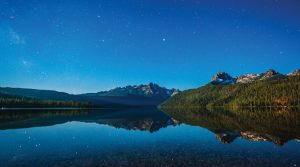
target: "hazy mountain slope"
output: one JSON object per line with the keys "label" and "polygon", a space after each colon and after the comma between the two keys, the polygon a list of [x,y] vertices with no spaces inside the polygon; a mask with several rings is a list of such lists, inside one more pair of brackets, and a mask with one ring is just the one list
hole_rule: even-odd
{"label": "hazy mountain slope", "polygon": [[[101,99],[97,98],[74,95],[62,92],[60,92],[49,90],[25,89],[27,88],[18,88],[0,87],[0,95],[4,95],[0,97],[6,98],[9,97],[13,97],[13,99],[20,98],[24,98],[22,103],[17,104],[16,103],[10,104],[7,101],[5,106],[14,107],[12,106],[21,107],[25,105],[23,103],[28,103],[28,100],[24,99],[25,98],[32,100],[35,100],[37,105],[35,106],[29,106],[32,107],[37,107],[41,105],[38,105],[38,100],[43,101],[54,101],[59,102],[57,101],[65,102],[70,101],[82,103],[89,103],[89,106],[100,107],[107,107],[124,106],[124,104],[119,104],[113,100],[105,99]],[[4,102],[3,100],[0,104],[0,105],[4,106]],[[50,106],[52,105],[48,105],[46,106]],[[71,105],[66,105],[69,106]]]}
{"label": "hazy mountain slope", "polygon": [[86,102],[75,101],[69,100],[63,100],[65,101],[59,100],[61,101],[55,100],[45,100],[33,98],[26,97],[14,95],[10,95],[2,93],[0,93],[0,107],[3,108],[39,108],[58,107],[77,107],[75,108],[81,107],[79,108],[86,107],[91,107],[90,103]]}
{"label": "hazy mountain slope", "polygon": [[41,90],[35,89],[19,88],[1,87],[0,88],[0,92],[6,94],[12,95],[21,96],[32,98],[47,100],[74,100],[78,97],[77,96],[62,92],[60,92],[49,90]]}

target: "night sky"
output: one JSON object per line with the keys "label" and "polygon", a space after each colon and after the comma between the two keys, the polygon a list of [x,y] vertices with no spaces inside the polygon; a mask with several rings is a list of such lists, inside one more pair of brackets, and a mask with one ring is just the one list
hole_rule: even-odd
{"label": "night sky", "polygon": [[246,73],[260,73],[272,68],[282,73],[287,73],[300,68],[300,0],[294,0],[184,0],[52,0],[0,0],[0,86],[46,89],[62,91],[71,93],[96,92],[130,84],[146,84],[150,82],[154,82],[166,87],[173,87],[184,89],[199,87],[210,81],[212,75],[220,71],[225,71],[234,76]]}

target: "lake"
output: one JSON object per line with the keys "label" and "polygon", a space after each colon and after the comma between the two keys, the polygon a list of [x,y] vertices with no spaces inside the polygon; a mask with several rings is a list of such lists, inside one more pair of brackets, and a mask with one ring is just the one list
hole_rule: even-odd
{"label": "lake", "polygon": [[45,110],[0,110],[0,167],[11,166],[120,166],[219,166],[300,166],[300,114],[297,110],[279,109],[252,109],[233,111],[216,110],[212,111],[197,109],[169,109],[162,112],[155,108],[138,108],[134,109],[112,109],[78,110],[73,109],[65,110],[61,109]]}

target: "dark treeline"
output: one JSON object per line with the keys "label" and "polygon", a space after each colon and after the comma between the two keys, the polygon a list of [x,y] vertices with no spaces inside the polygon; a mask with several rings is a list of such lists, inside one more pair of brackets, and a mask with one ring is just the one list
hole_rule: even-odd
{"label": "dark treeline", "polygon": [[46,108],[65,107],[84,108],[92,106],[87,102],[69,101],[65,101],[45,100],[40,100],[31,98],[27,98],[18,96],[9,95],[1,93],[0,94],[0,107],[5,108]]}
{"label": "dark treeline", "polygon": [[295,77],[291,77],[273,80],[258,81],[251,83],[244,84],[224,85],[207,85],[197,89],[188,90],[181,93],[173,97],[162,104],[161,103],[161,107],[172,107],[176,106],[187,107],[193,106],[214,107],[251,107],[274,106],[300,106],[300,75]]}

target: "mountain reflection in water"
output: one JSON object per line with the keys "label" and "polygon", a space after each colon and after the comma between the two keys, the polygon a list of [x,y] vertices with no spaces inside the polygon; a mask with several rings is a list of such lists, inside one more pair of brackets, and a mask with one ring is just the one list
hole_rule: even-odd
{"label": "mountain reflection in water", "polygon": [[107,110],[78,110],[74,109],[66,110],[16,110],[2,110],[0,116],[0,130],[27,128],[36,127],[49,126],[74,121],[80,122],[101,124],[128,130],[133,130],[148,131],[152,133],[171,125],[173,126],[180,125],[180,122],[189,125],[198,126],[207,129],[213,133],[219,141],[225,144],[229,144],[239,137],[252,141],[270,141],[277,145],[282,145],[291,140],[300,141],[300,114],[297,110],[279,109],[241,109],[237,111],[221,110],[216,110],[210,111],[203,109],[192,108],[186,109],[164,109],[162,112],[154,108],[140,109],[115,110],[111,109]]}
{"label": "mountain reflection in water", "polygon": [[47,126],[55,125],[73,121],[89,123],[94,123],[108,125],[117,128],[122,128],[128,130],[137,130],[153,132],[157,131],[162,128],[172,125],[176,126],[180,123],[154,108],[143,108],[141,113],[140,109],[136,108],[137,109],[120,109],[116,110],[112,109],[98,110],[62,109],[55,110],[51,109],[37,110],[0,110],[0,130],[14,129]]}
{"label": "mountain reflection in water", "polygon": [[[300,143],[295,140],[300,139],[299,112],[287,110],[254,110],[222,111],[223,110],[210,111],[197,109],[171,110],[166,110],[162,112],[155,108],[137,108],[129,109],[63,110],[59,109],[45,110],[38,109],[34,110],[0,110],[0,161],[1,167],[11,167],[20,166],[24,167],[41,166],[147,166],[217,166],[294,166],[300,164],[299,154]],[[284,145],[279,148],[275,145]]]}
{"label": "mountain reflection in water", "polygon": [[191,125],[198,126],[205,128],[214,133],[217,139],[221,142],[225,144],[231,143],[238,137],[252,141],[269,141],[275,144],[280,146],[291,140],[300,141],[300,113],[297,109],[277,108],[246,108],[232,111],[223,109],[213,110],[209,111],[205,109],[193,108],[188,108],[183,109],[178,108],[174,109],[164,109],[164,112],[173,118],[183,123]]}

